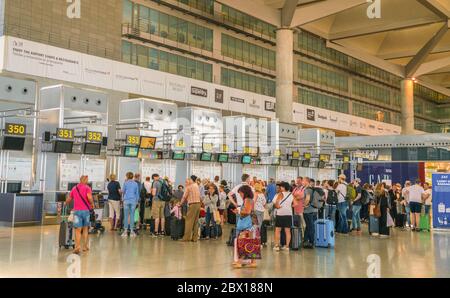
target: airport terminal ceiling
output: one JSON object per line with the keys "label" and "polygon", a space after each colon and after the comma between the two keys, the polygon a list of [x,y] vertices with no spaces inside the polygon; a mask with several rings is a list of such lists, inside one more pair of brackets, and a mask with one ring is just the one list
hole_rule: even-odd
{"label": "airport terminal ceiling", "polygon": [[[365,0],[256,0],[246,1],[220,0],[219,2],[237,7],[251,15],[262,17],[278,26],[303,29],[328,40],[327,46],[336,49],[400,76],[408,78],[416,78],[421,83],[450,96],[450,34],[449,30],[450,6],[450,0],[383,0],[370,2]],[[265,6],[257,11],[251,9],[256,4]],[[448,97],[440,103],[450,101]]]}

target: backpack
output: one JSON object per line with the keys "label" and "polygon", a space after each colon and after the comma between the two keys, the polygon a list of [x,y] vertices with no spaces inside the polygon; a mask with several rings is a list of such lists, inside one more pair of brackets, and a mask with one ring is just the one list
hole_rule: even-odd
{"label": "backpack", "polygon": [[172,193],[170,187],[167,183],[166,181],[161,181],[161,187],[160,191],[158,195],[159,199],[165,202],[169,202],[170,201],[172,197]]}
{"label": "backpack", "polygon": [[[314,187],[312,189],[310,205],[316,209],[320,209],[322,207],[324,200],[325,193],[323,189],[322,188]],[[316,196],[314,195],[315,193],[319,194],[320,198],[320,199]]]}
{"label": "backpack", "polygon": [[327,199],[326,203],[329,205],[337,205],[338,203],[338,199],[337,194],[335,190],[329,190]]}
{"label": "backpack", "polygon": [[362,189],[361,194],[361,203],[364,205],[368,204],[370,201],[370,195],[368,191],[364,189]]}
{"label": "backpack", "polygon": [[356,190],[352,185],[348,184],[347,187],[346,201],[353,202],[355,199],[357,195],[356,192]]}

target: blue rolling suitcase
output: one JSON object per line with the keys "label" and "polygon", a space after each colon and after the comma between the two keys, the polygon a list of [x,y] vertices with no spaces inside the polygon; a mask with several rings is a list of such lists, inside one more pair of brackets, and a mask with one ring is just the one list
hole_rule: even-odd
{"label": "blue rolling suitcase", "polygon": [[315,223],[315,246],[318,247],[334,248],[335,244],[335,234],[333,221],[326,219],[318,219]]}

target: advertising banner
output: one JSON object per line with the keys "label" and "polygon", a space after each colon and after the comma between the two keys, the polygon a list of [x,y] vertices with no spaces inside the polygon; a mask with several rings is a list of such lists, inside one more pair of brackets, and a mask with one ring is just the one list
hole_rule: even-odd
{"label": "advertising banner", "polygon": [[190,79],[184,77],[147,68],[85,54],[10,36],[2,36],[0,40],[0,48],[6,53],[0,56],[0,70],[4,70],[47,78],[61,81],[72,82],[121,92],[137,94],[154,98],[192,104],[211,108],[220,109],[266,117],[275,118],[275,98],[261,95],[237,89],[198,80]]}
{"label": "advertising banner", "polygon": [[436,173],[432,175],[432,193],[433,227],[439,229],[450,229],[450,173]]}

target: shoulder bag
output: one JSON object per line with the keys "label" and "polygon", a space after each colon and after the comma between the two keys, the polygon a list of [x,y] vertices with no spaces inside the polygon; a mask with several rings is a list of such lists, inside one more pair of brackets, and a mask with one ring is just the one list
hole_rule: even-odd
{"label": "shoulder bag", "polygon": [[89,211],[90,215],[90,220],[91,222],[95,222],[96,221],[96,217],[95,212],[86,201],[83,196],[82,197],[80,190],[79,192],[78,186],[76,186],[76,190],[83,202],[85,204]]}

